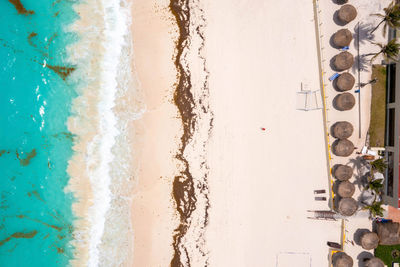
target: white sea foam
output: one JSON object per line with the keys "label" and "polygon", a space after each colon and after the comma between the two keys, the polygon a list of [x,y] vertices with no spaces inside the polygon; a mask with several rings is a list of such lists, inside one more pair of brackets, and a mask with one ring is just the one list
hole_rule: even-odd
{"label": "white sea foam", "polygon": [[99,153],[101,162],[89,175],[93,189],[94,204],[91,209],[89,215],[91,226],[89,254],[88,266],[98,266],[99,262],[99,254],[98,247],[101,243],[101,239],[104,231],[105,217],[110,205],[111,198],[110,193],[110,163],[113,161],[114,155],[111,151],[115,143],[115,139],[118,134],[116,127],[116,118],[113,110],[118,85],[117,80],[117,73],[118,61],[120,57],[124,40],[123,38],[127,30],[125,25],[126,21],[123,14],[121,14],[119,1],[105,1],[103,8],[104,13],[105,27],[104,31],[105,45],[104,55],[101,64],[102,75],[101,80],[100,102],[98,105],[99,119],[99,134],[92,145],[100,147],[98,151],[92,153]]}
{"label": "white sea foam", "polygon": [[69,54],[71,62],[78,66],[78,72],[71,78],[81,80],[84,85],[77,92],[81,95],[73,102],[74,115],[69,122],[69,130],[78,136],[78,140],[74,147],[75,153],[69,165],[69,171],[71,178],[69,187],[75,194],[78,200],[74,207],[74,211],[79,218],[75,225],[73,244],[76,248],[75,257],[71,264],[90,266],[108,266],[105,260],[111,256],[114,262],[125,262],[131,234],[126,232],[130,230],[129,211],[130,203],[129,194],[121,194],[120,188],[127,190],[131,181],[129,174],[130,169],[126,166],[130,161],[130,153],[127,141],[126,125],[130,118],[129,114],[133,109],[127,106],[123,113],[115,111],[116,101],[133,85],[130,81],[131,71],[130,67],[131,47],[129,33],[130,19],[129,14],[130,8],[125,0],[107,0],[99,1],[89,0],[85,3],[80,4],[75,7],[81,18],[69,28],[78,33],[80,38],[78,42],[69,48]]}

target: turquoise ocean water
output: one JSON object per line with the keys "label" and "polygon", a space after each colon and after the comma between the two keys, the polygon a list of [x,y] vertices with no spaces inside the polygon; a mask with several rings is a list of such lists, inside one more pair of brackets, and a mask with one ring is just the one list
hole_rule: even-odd
{"label": "turquoise ocean water", "polygon": [[0,210],[0,266],[65,266],[72,257],[73,249],[68,243],[72,238],[73,213],[71,207],[73,195],[64,193],[64,188],[68,182],[67,165],[72,153],[73,136],[69,133],[66,125],[67,119],[70,115],[71,101],[76,95],[76,83],[67,75],[75,70],[68,64],[66,46],[78,39],[73,34],[64,32],[64,28],[76,19],[72,6],[75,1],[61,0],[20,0],[26,10],[20,9],[17,13],[18,0],[8,1],[0,1],[0,12],[2,20],[0,27],[0,170],[1,177],[0,190],[1,197]]}

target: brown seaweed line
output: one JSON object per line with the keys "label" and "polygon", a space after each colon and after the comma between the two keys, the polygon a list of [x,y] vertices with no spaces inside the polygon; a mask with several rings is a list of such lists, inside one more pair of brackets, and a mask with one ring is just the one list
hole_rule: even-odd
{"label": "brown seaweed line", "polygon": [[179,80],[174,95],[174,102],[178,109],[182,121],[183,129],[183,133],[181,137],[181,146],[176,156],[184,165],[184,169],[179,176],[174,177],[173,188],[173,196],[176,202],[178,211],[180,216],[180,225],[175,229],[175,233],[173,237],[173,244],[174,254],[170,264],[171,267],[180,267],[185,266],[182,262],[181,252],[180,248],[182,248],[186,255],[186,266],[191,267],[190,260],[187,250],[182,243],[182,239],[185,235],[190,225],[192,212],[196,209],[196,199],[192,173],[190,173],[189,164],[184,155],[185,148],[193,135],[193,131],[196,120],[196,116],[193,112],[194,104],[193,96],[191,92],[191,81],[190,72],[182,65],[184,50],[188,47],[189,41],[189,33],[190,13],[188,0],[171,0],[169,7],[177,22],[179,30],[179,36],[176,48],[177,52],[175,60],[175,65],[178,72]]}
{"label": "brown seaweed line", "polygon": [[[210,138],[212,132],[213,126],[213,120],[214,116],[212,111],[208,103],[204,104],[203,99],[209,99],[209,79],[210,73],[207,67],[207,63],[206,59],[202,54],[205,44],[205,38],[204,34],[203,29],[206,25],[206,20],[204,16],[204,10],[198,7],[200,12],[200,22],[196,29],[196,34],[200,37],[201,41],[200,46],[198,50],[198,55],[202,62],[203,68],[203,72],[205,73],[205,77],[202,88],[202,92],[203,94],[199,101],[199,104],[204,114],[211,113],[211,118],[209,124],[208,132],[208,136],[207,140]],[[201,167],[206,169],[205,173],[202,180],[202,183],[198,185],[200,192],[204,197],[206,201],[205,205],[204,216],[204,222],[200,227],[202,231],[200,232],[199,237],[197,241],[200,244],[204,244],[205,240],[204,236],[206,227],[208,226],[209,220],[209,211],[210,205],[208,180],[209,168],[205,159],[201,164]],[[209,257],[208,259],[207,254],[202,246],[198,245],[197,247],[202,255],[205,259],[205,266],[209,266]],[[207,141],[202,144],[205,152],[206,149]]]}
{"label": "brown seaweed line", "polygon": [[34,14],[34,11],[25,9],[25,8],[21,2],[20,0],[7,0],[12,4],[13,4],[18,13],[19,14],[26,15],[30,15]]}
{"label": "brown seaweed line", "polygon": [[[184,61],[183,52],[188,46],[190,41],[189,37],[190,11],[188,5],[188,1],[172,1],[169,7],[176,18],[180,32],[180,36],[177,46],[177,55],[175,63],[179,73],[179,81],[174,100],[180,112],[184,129],[184,133],[181,139],[182,145],[180,152],[177,156],[185,165],[184,175],[175,178],[174,187],[174,198],[177,203],[178,208],[181,218],[181,223],[177,229],[174,238],[174,248],[175,254],[170,266],[182,266],[180,246],[185,253],[187,261],[187,266],[190,266],[190,260],[187,249],[181,242],[191,223],[191,214],[196,208],[196,198],[193,186],[193,178],[189,170],[189,164],[183,157],[183,152],[188,142],[192,137],[197,121],[197,116],[193,113],[194,101],[191,92],[190,71],[185,69],[182,63]],[[203,70],[206,75],[202,88],[203,95],[199,100],[200,107],[204,113],[211,112],[211,118],[209,124],[208,137],[211,136],[213,125],[213,114],[210,110],[209,104],[204,105],[202,100],[209,98],[209,85],[208,87],[209,72],[206,66],[206,59],[201,53],[204,48],[205,42],[203,31],[206,21],[204,17],[204,11],[200,8],[201,16],[200,15],[201,23],[196,29],[196,33],[201,38],[201,42],[198,52],[198,56],[202,60]],[[196,246],[205,258],[207,254],[199,244],[204,244],[204,230],[207,226],[209,221],[209,213],[210,203],[208,195],[209,190],[208,185],[208,177],[209,169],[205,161],[200,165],[206,169],[202,182],[198,184],[199,190],[206,200],[204,215],[204,222],[200,227],[202,231],[196,241],[198,243]],[[206,150],[206,141],[202,147]],[[209,265],[207,257],[205,266]],[[181,92],[181,98],[178,97]]]}

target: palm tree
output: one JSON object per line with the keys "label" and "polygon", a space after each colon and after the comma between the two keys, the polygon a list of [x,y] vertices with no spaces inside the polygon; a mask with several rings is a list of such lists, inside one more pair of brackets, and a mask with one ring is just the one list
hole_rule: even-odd
{"label": "palm tree", "polygon": [[384,10],[385,14],[374,14],[372,15],[378,16],[382,18],[381,22],[371,31],[371,35],[375,30],[377,30],[382,23],[384,23],[383,34],[384,37],[386,34],[387,28],[388,26],[395,29],[400,27],[400,6],[396,1],[392,1],[387,8],[384,8]]}
{"label": "palm tree", "polygon": [[392,60],[397,61],[400,49],[400,44],[396,42],[396,39],[393,39],[390,41],[385,45],[384,45],[380,43],[373,43],[380,47],[381,50],[380,51],[376,53],[372,53],[364,55],[364,56],[368,56],[373,55],[373,56],[370,61],[372,62],[373,61],[382,53],[386,60]]}
{"label": "palm tree", "polygon": [[387,167],[387,165],[384,160],[385,159],[382,158],[375,160],[370,163],[372,168],[372,170],[377,171],[383,174],[385,171]]}
{"label": "palm tree", "polygon": [[380,206],[384,203],[381,201],[377,202],[375,201],[370,205],[368,205],[363,208],[365,210],[369,210],[371,218],[379,216],[382,217],[384,216],[383,213],[385,210]]}
{"label": "palm tree", "polygon": [[378,193],[378,196],[381,192],[382,187],[383,189],[383,179],[378,179],[372,180],[372,178],[368,178],[369,181],[368,186],[369,189],[376,192],[377,195]]}

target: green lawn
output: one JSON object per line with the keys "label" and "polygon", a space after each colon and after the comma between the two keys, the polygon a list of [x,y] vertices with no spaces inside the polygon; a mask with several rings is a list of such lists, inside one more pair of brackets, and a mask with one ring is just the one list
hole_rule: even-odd
{"label": "green lawn", "polygon": [[386,108],[386,67],[379,65],[373,65],[371,79],[377,78],[378,80],[376,83],[372,85],[372,91],[371,112],[370,125],[369,129],[370,141],[370,147],[383,147],[385,139],[385,130]]}
{"label": "green lawn", "polygon": [[396,249],[400,251],[400,245],[395,245],[391,246],[385,245],[380,245],[375,249],[374,254],[374,255],[384,261],[385,265],[390,266],[388,267],[392,266],[392,263],[395,262],[400,263],[400,257],[393,259],[392,255],[392,251],[396,250]]}

